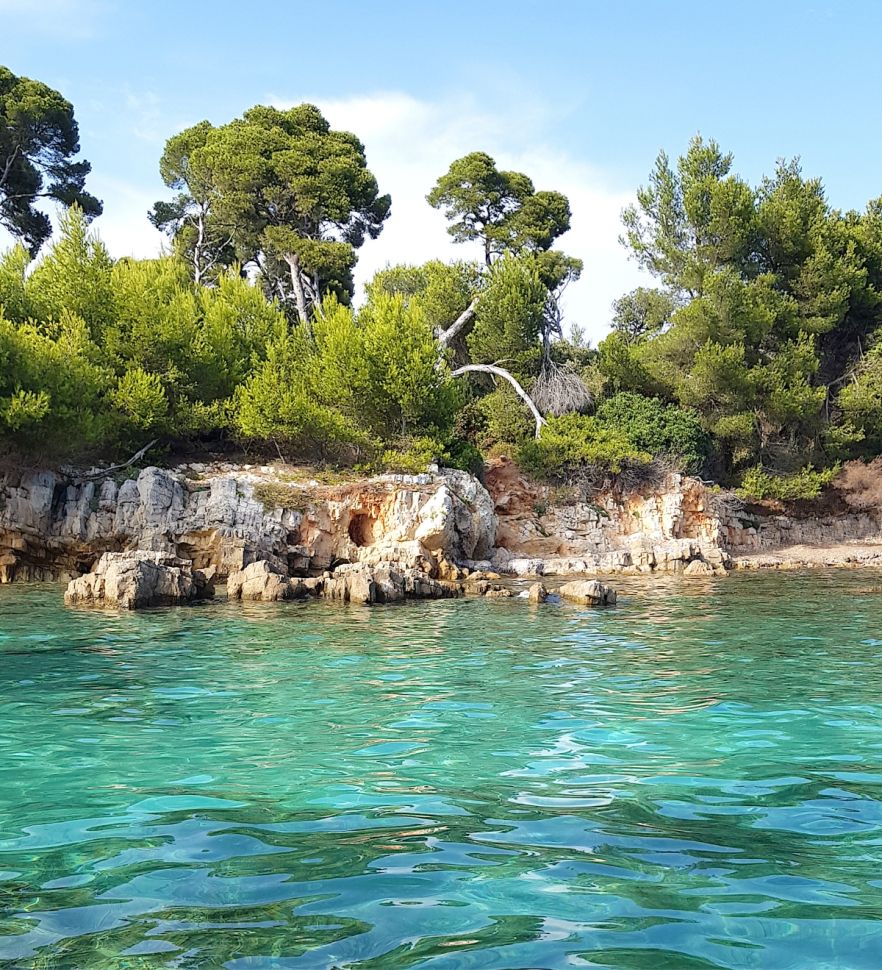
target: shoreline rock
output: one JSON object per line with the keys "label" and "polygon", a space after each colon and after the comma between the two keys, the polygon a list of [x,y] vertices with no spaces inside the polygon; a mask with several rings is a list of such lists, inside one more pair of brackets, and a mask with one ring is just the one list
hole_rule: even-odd
{"label": "shoreline rock", "polygon": [[611,606],[617,603],[617,593],[613,588],[596,580],[581,580],[563,584],[557,591],[562,598],[581,605],[596,606]]}
{"label": "shoreline rock", "polygon": [[120,553],[104,553],[94,571],[71,581],[65,593],[64,600],[66,605],[82,605],[117,608],[131,610],[184,604],[199,599],[211,598],[214,594],[213,575],[192,568],[192,562],[165,553],[138,550]]}
{"label": "shoreline rock", "polygon": [[334,486],[299,479],[272,467],[188,465],[173,471],[151,467],[128,479],[76,479],[52,472],[0,471],[0,581],[74,579],[95,568],[102,554],[135,549],[175,556],[221,581],[263,561],[286,582],[266,578],[257,585],[261,599],[314,595],[316,590],[287,581],[329,572],[331,598],[397,598],[399,584],[386,579],[385,590],[365,588],[356,575],[342,584],[346,565],[391,569],[407,577],[414,591],[404,595],[444,595],[421,578],[465,587],[467,595],[503,595],[500,577],[527,578],[649,575],[722,576],[734,569],[790,569],[829,566],[882,566],[882,511],[798,518],[727,505],[697,480],[671,474],[655,488],[623,494],[600,494],[588,503],[576,494],[526,481],[512,462],[494,460],[487,469],[486,488],[471,475],[453,470],[421,475],[385,475]]}

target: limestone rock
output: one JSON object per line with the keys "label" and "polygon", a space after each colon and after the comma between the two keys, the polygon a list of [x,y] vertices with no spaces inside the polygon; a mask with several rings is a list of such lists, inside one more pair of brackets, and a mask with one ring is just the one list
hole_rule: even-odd
{"label": "limestone rock", "polygon": [[192,561],[194,570],[214,567],[220,580],[264,559],[280,574],[305,576],[340,562],[397,563],[400,569],[413,568],[459,582],[459,561],[489,558],[494,546],[496,519],[492,501],[481,483],[464,472],[448,470],[432,475],[386,475],[341,485],[300,484],[270,480],[278,488],[271,494],[256,487],[272,468],[197,465],[179,472],[152,467],[119,484],[110,477],[103,480],[79,480],[53,472],[0,471],[0,582],[77,575],[92,566],[102,553],[130,547],[165,553]]}
{"label": "limestone rock", "polygon": [[516,576],[530,576],[543,574],[545,565],[543,560],[534,558],[514,558],[509,560],[505,571]]}
{"label": "limestone rock", "polygon": [[361,605],[369,605],[377,602],[377,586],[371,567],[366,564],[359,563],[343,565],[335,570],[331,578],[325,581],[322,595],[326,598],[343,602],[349,602]]}
{"label": "limestone rock", "polygon": [[617,602],[617,595],[614,589],[596,580],[581,580],[569,582],[561,586],[558,591],[561,597],[570,601],[584,605],[596,606],[613,605]]}
{"label": "limestone rock", "polygon": [[527,598],[532,603],[544,603],[548,596],[548,591],[542,583],[534,583],[527,592]]}
{"label": "limestone rock", "polygon": [[277,601],[292,598],[292,589],[288,580],[274,565],[264,559],[250,564],[243,569],[231,574],[227,581],[227,597],[232,600]]}
{"label": "limestone rock", "polygon": [[695,559],[688,564],[683,571],[683,576],[698,577],[706,577],[714,575],[714,569],[712,565],[700,559]]}
{"label": "limestone rock", "polygon": [[65,604],[72,605],[114,606],[123,609],[137,609],[186,603],[197,598],[201,590],[205,591],[208,584],[204,577],[197,586],[190,563],[175,556],[159,552],[138,550],[128,552],[104,553],[94,571],[71,581],[65,593]]}

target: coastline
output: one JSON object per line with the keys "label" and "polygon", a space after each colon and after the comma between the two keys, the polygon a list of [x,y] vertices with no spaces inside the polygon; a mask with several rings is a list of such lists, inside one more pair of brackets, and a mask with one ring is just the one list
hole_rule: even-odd
{"label": "coastline", "polygon": [[147,584],[148,592],[129,599],[142,605],[167,603],[210,594],[214,585],[234,580],[235,598],[266,600],[314,596],[369,603],[469,595],[511,596],[509,580],[558,580],[672,574],[693,578],[722,577],[733,571],[882,567],[882,520],[877,510],[854,510],[828,502],[794,508],[746,506],[692,478],[676,474],[639,488],[586,495],[530,481],[513,462],[501,458],[489,464],[483,482],[465,472],[440,468],[420,475],[384,475],[371,478],[311,477],[309,468],[193,463],[170,469],[151,467],[114,476],[95,469],[79,472],[5,470],[0,475],[0,582],[60,580],[80,583],[71,601],[102,599],[105,581],[98,576],[112,561]]}

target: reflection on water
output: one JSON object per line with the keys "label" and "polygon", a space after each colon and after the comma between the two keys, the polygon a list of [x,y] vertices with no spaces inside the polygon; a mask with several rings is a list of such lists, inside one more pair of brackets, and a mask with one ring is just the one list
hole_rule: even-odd
{"label": "reflection on water", "polygon": [[517,602],[454,601],[367,610],[310,604],[197,607],[127,616],[62,610],[58,587],[0,589],[0,965],[14,967],[433,968],[824,968],[877,970],[882,964],[882,603],[865,575],[842,573],[735,577],[722,581],[631,583],[618,609],[605,611]]}

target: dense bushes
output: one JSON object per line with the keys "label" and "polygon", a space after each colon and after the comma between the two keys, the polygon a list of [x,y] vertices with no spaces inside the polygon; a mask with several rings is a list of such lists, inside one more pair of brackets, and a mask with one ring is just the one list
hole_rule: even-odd
{"label": "dense bushes", "polygon": [[656,457],[665,456],[673,458],[685,471],[699,472],[707,460],[711,449],[710,438],[703,429],[698,415],[693,411],[634,393],[622,392],[604,401],[598,408],[596,414],[601,425],[620,429],[637,448]]}
{"label": "dense bushes", "polygon": [[758,501],[770,499],[784,501],[817,499],[823,489],[833,481],[839,472],[839,467],[835,466],[821,470],[816,470],[809,465],[794,474],[772,474],[758,466],[750,469],[746,472],[736,493],[740,498],[750,501]]}
{"label": "dense bushes", "polygon": [[549,418],[539,438],[525,443],[520,447],[519,460],[526,470],[545,478],[565,477],[578,473],[582,468],[595,466],[602,470],[619,473],[627,462],[648,463],[652,457],[648,452],[641,451],[621,429],[604,425],[597,417],[574,414]]}
{"label": "dense bushes", "polygon": [[444,453],[458,399],[447,369],[439,366],[434,339],[418,308],[408,307],[402,297],[378,293],[358,316],[332,299],[326,302],[323,314],[312,323],[311,333],[301,326],[282,335],[269,345],[266,358],[235,395],[235,425],[245,438],[266,439],[332,454],[349,449],[359,460],[369,461],[378,454],[385,455],[381,463],[403,467],[426,463]]}
{"label": "dense bushes", "polygon": [[446,366],[440,366],[435,339],[419,305],[408,306],[403,298],[378,291],[358,315],[330,299],[310,327],[291,327],[282,312],[234,269],[219,277],[212,287],[193,284],[185,264],[176,258],[113,262],[88,229],[81,214],[74,209],[65,216],[59,241],[29,275],[27,254],[17,247],[0,260],[0,438],[7,449],[31,450],[47,458],[83,457],[143,444],[155,435],[175,440],[231,433],[246,440],[270,441],[292,453],[345,454],[370,463],[414,467],[445,456],[458,397]]}

